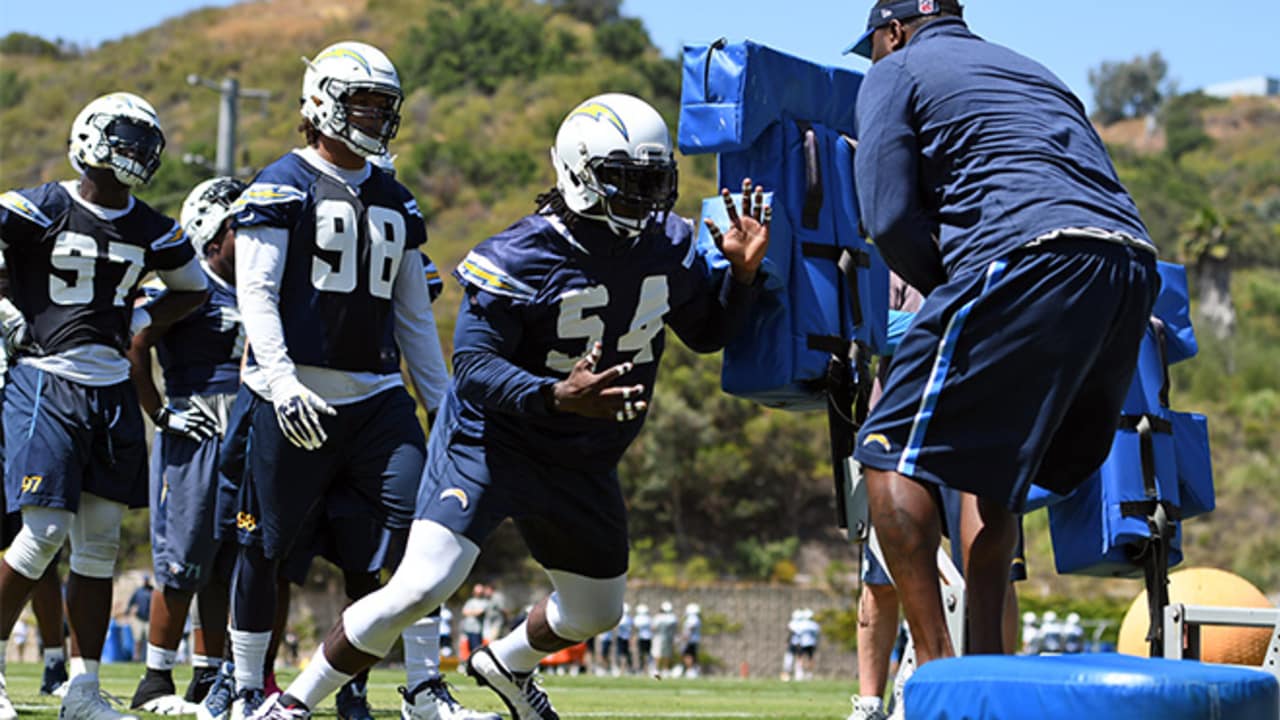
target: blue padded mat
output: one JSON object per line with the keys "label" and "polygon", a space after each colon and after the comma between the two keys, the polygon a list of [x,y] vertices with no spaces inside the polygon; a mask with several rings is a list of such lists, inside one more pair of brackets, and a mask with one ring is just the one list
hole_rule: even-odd
{"label": "blue padded mat", "polygon": [[1086,654],[1057,656],[973,656],[936,661],[921,666],[905,685],[906,720],[1275,720],[1280,712],[1280,691],[1276,678],[1262,671],[1186,660],[1149,659],[1117,654]]}

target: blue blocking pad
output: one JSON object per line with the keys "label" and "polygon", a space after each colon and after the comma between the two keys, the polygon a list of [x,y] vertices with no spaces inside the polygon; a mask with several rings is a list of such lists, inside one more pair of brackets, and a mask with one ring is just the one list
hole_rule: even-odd
{"label": "blue blocking pad", "polygon": [[906,684],[904,702],[907,720],[1127,720],[1142,718],[1165,720],[1275,720],[1280,709],[1280,690],[1275,677],[1259,670],[1181,660],[1152,659],[1113,654],[1078,654],[1055,656],[1014,656],[980,655],[934,661],[921,666]]}
{"label": "blue blocking pad", "polygon": [[[770,193],[773,212],[764,288],[742,333],[725,348],[721,383],[726,392],[791,411],[826,408],[825,375],[831,355],[848,353],[849,343],[857,341],[870,353],[884,354],[887,348],[888,271],[872,244],[860,235],[854,185],[854,101],[863,76],[856,72],[814,64],[750,42],[728,45],[686,47],[678,144],[686,154],[719,153],[719,184],[734,190],[746,176]],[[725,226],[723,199],[716,197],[703,201],[704,214]]]}

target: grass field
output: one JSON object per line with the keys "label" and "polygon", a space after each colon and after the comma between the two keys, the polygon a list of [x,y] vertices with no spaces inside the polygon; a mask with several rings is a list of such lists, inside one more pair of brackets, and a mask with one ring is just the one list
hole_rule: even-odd
{"label": "grass field", "polygon": [[[632,719],[637,718],[696,718],[703,720],[743,718],[769,718],[775,720],[843,719],[849,711],[848,697],[854,686],[851,682],[820,680],[789,684],[775,680],[750,680],[707,678],[691,680],[546,676],[543,683],[562,718]],[[57,718],[57,699],[38,695],[41,665],[29,663],[9,664],[7,674],[8,693],[22,717],[31,720]],[[377,669],[370,678],[370,701],[378,717],[395,718],[400,702],[395,688],[405,682],[402,671]],[[113,664],[103,666],[103,688],[127,703],[143,670],[141,664]],[[502,712],[503,706],[494,694],[476,687],[471,679],[456,673],[449,678],[457,683],[456,694],[468,706]],[[179,692],[184,689],[190,670],[183,667],[175,672]],[[318,708],[317,716],[334,717],[331,699]],[[279,676],[282,687],[293,675],[287,671]]]}

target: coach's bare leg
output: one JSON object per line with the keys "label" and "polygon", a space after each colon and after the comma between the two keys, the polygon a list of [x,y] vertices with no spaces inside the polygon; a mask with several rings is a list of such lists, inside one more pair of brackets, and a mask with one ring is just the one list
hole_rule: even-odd
{"label": "coach's bare leg", "polygon": [[896,585],[912,635],[918,664],[955,655],[945,622],[937,571],[936,557],[940,539],[939,509],[933,495],[924,485],[896,472],[866,468],[870,513],[891,575]]}
{"label": "coach's bare leg", "polygon": [[857,618],[857,635],[858,693],[865,697],[880,697],[884,695],[887,682],[889,665],[898,627],[898,595],[893,585],[864,584],[860,596]]}
{"label": "coach's bare leg", "polygon": [[1005,651],[1003,641],[1006,597],[1009,592],[1009,578],[1014,549],[1017,539],[1017,517],[998,502],[965,493],[962,500],[961,527],[960,532],[964,548],[966,591],[966,606],[968,615],[967,654],[998,654]]}

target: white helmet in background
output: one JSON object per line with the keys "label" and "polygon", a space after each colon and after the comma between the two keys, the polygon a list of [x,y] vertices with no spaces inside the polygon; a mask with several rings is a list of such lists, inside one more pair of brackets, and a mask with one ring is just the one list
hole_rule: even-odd
{"label": "white helmet in background", "polygon": [[231,206],[247,187],[245,183],[232,177],[217,177],[201,182],[191,191],[183,202],[180,217],[181,226],[192,244],[197,258],[203,257],[206,246],[218,233],[229,214]]}
{"label": "white helmet in background", "polygon": [[660,606],[660,611],[664,613],[671,613],[673,610],[673,604],[668,601],[663,601]]}
{"label": "white helmet in background", "polygon": [[669,131],[660,114],[648,103],[632,95],[609,93],[590,98],[571,111],[559,127],[551,155],[557,178],[557,186],[569,210],[579,215],[605,221],[617,235],[633,237],[641,231],[653,213],[665,213],[673,207],[677,197],[678,177]]}
{"label": "white helmet in background", "polygon": [[790,618],[792,622],[797,622],[803,619],[803,610],[797,608],[792,611]]}
{"label": "white helmet in background", "polygon": [[1047,623],[1056,622],[1058,617],[1055,611],[1049,610],[1043,613],[1042,618],[1042,622]]}
{"label": "white helmet in background", "polygon": [[97,98],[84,107],[75,119],[69,136],[68,155],[71,164],[78,173],[83,173],[89,167],[111,170],[116,179],[123,184],[132,187],[144,185],[151,180],[161,163],[161,154],[165,144],[164,134],[154,108],[143,98],[127,92],[116,92]]}
{"label": "white helmet in background", "polygon": [[642,614],[646,615],[650,613],[650,610],[647,604],[642,603],[637,606],[636,611],[637,614]]}
{"label": "white helmet in background", "polygon": [[1068,614],[1066,621],[1067,624],[1072,625],[1079,624],[1081,620],[1081,616],[1077,613],[1073,612]]}
{"label": "white helmet in background", "polygon": [[[386,153],[388,143],[397,133],[400,121],[400,109],[403,96],[397,71],[389,59],[378,49],[365,43],[345,41],[326,47],[314,59],[306,60],[307,69],[304,75],[301,100],[301,114],[322,134],[341,141],[354,152],[366,158]],[[352,94],[363,90],[385,95],[387,99],[384,109],[349,105]],[[351,121],[355,118],[369,118],[377,121],[379,129],[372,134]]]}
{"label": "white helmet in background", "polygon": [[1022,616],[1022,620],[1024,624],[1033,624],[1037,621],[1037,617],[1035,613],[1031,611],[1025,611]]}
{"label": "white helmet in background", "polygon": [[685,611],[684,611],[686,615],[696,615],[700,614],[700,606],[696,603],[690,603],[686,605]]}

